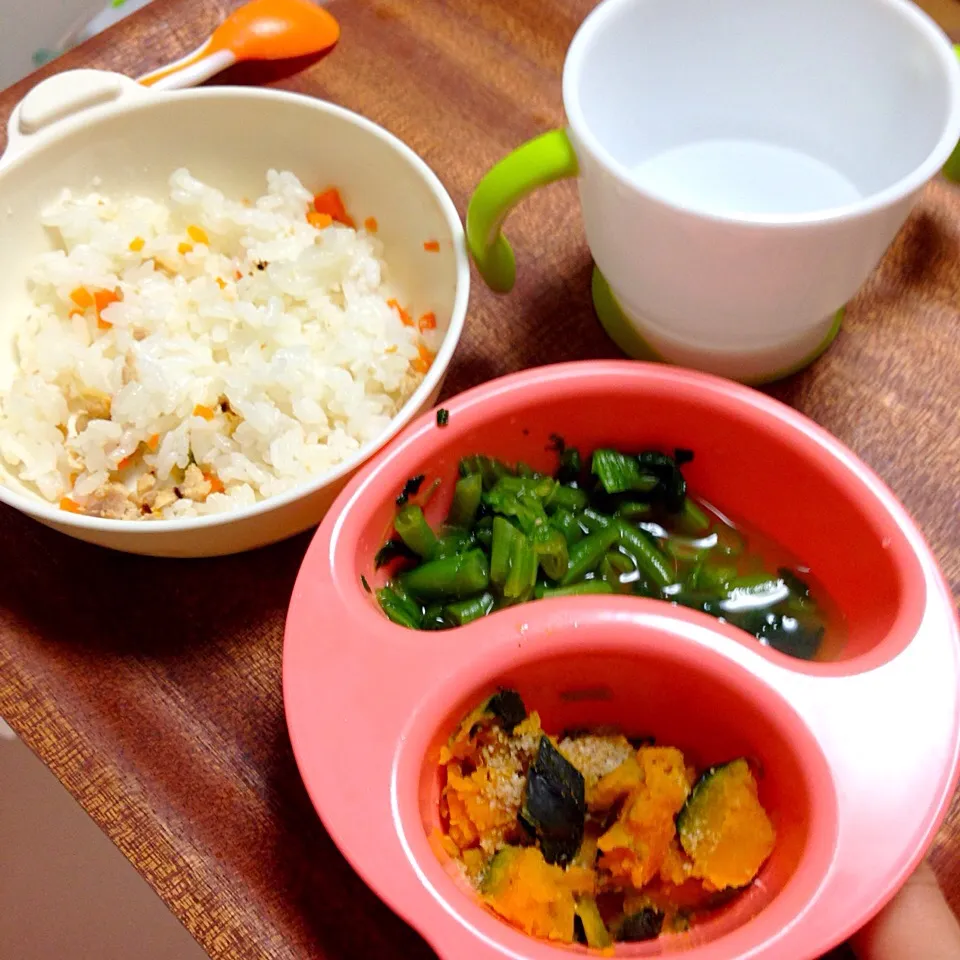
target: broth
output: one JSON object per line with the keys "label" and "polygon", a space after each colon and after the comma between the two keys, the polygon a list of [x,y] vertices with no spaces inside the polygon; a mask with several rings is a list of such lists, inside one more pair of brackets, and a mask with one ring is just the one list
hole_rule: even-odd
{"label": "broth", "polygon": [[[830,661],[842,657],[848,634],[847,621],[839,606],[813,572],[774,539],[742,522],[734,521],[707,501],[693,495],[693,499],[713,522],[736,532],[742,540],[743,549],[739,556],[727,560],[735,569],[738,577],[751,577],[761,575],[770,570],[780,571],[785,570],[799,578],[807,588],[811,599],[815,605],[818,618],[823,625],[823,636],[811,660]],[[754,597],[753,610],[760,611],[777,608],[777,602],[764,602],[762,597]],[[684,544],[689,543],[690,539],[671,532],[666,540]]]}

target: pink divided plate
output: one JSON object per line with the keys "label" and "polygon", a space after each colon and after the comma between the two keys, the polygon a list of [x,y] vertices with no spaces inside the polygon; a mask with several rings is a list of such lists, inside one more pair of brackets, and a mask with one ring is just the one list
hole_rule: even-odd
{"label": "pink divided plate", "polygon": [[[753,885],[721,912],[687,932],[617,949],[617,956],[656,956],[682,951],[690,960],[815,958],[847,937],[888,901],[916,865],[943,818],[957,781],[960,708],[958,625],[951,596],[919,531],[880,480],[835,439],[795,411],[749,388],[694,372],[633,362],[585,362],[536,369],[486,384],[450,401],[447,427],[430,414],[418,420],[349,484],[317,532],[300,571],[287,619],[283,671],[285,710],[296,757],[311,799],[333,839],[367,883],[447,960],[546,959],[586,950],[539,942],[510,927],[486,909],[438,845],[439,749],[464,714],[500,685],[515,687],[549,730],[614,723],[679,747],[700,767],[745,754],[760,761],[762,800],[778,831],[776,850]],[[850,634],[831,662],[801,662],[760,645],[753,637],[702,614],[632,597],[588,596],[526,603],[453,630],[420,633],[390,623],[362,584],[380,585],[373,557],[391,530],[396,498],[408,477],[421,473],[443,482],[427,513],[434,523],[446,515],[460,456],[479,452],[553,471],[552,433],[581,448],[692,448],[697,458],[684,468],[691,489],[732,517],[770,536],[806,564],[839,604]]]}

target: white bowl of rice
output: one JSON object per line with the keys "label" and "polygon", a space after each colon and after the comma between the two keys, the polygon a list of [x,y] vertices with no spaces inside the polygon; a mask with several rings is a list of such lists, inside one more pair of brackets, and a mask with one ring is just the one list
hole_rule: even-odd
{"label": "white bowl of rice", "polygon": [[5,267],[0,316],[0,501],[72,536],[123,551],[162,556],[210,556],[246,550],[290,536],[318,522],[353,471],[419,413],[435,403],[463,326],[468,301],[469,267],[459,215],[438,178],[408,147],[380,127],[344,109],[303,96],[265,89],[215,88],[157,93],[116,74],[85,70],[57,75],[31,91],[10,118],[7,151],[0,160],[0,253]]}

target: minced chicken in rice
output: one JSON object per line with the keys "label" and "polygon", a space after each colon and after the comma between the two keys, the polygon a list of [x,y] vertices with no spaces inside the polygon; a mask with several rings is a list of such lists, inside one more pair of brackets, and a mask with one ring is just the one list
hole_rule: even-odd
{"label": "minced chicken in rice", "polygon": [[327,191],[332,217],[290,172],[269,171],[266,194],[255,201],[229,200],[182,169],[171,174],[168,200],[63,193],[41,216],[61,249],[39,256],[27,278],[33,305],[14,343],[20,370],[0,399],[0,455],[20,481],[65,510],[116,519],[158,519],[211,514],[255,503],[333,468],[380,434],[417,386],[432,360],[429,313],[417,324],[389,287],[374,220],[358,230],[344,213],[336,190]]}

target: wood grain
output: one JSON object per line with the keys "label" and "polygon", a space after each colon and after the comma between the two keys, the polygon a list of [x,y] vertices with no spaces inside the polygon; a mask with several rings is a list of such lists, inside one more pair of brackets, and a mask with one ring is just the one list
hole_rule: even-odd
{"label": "wood grain", "polygon": [[918,0],[918,5],[937,21],[954,42],[960,41],[960,2],[956,0]]}
{"label": "wood grain", "polygon": [[[280,664],[284,612],[307,536],[244,556],[212,561],[168,562],[112,554],[68,540],[5,508],[0,511],[0,711],[90,813],[212,956],[238,958],[429,958],[433,952],[366,889],[323,832],[300,783],[286,736],[281,699]],[[582,0],[458,0],[353,0],[331,4],[344,29],[339,49],[319,62],[236,68],[218,82],[267,83],[329,99],[370,116],[405,140],[438,172],[460,209],[485,169],[520,141],[562,121],[559,75],[568,41],[592,2]],[[853,305],[837,344],[815,367],[770,391],[834,432],[882,475],[923,527],[956,595],[960,587],[957,519],[960,485],[960,192],[940,183],[932,184],[884,263]],[[510,371],[555,361],[617,355],[593,318],[588,296],[590,264],[571,184],[559,184],[532,197],[509,223],[519,262],[519,282],[510,298],[498,298],[476,282],[466,331],[448,381],[451,393]],[[0,96],[0,118],[44,74],[71,67],[98,66],[137,76],[192,49],[233,3],[157,0],[153,5]],[[954,908],[960,908],[960,808],[955,806],[931,853]]]}

